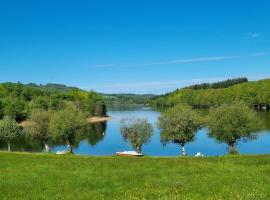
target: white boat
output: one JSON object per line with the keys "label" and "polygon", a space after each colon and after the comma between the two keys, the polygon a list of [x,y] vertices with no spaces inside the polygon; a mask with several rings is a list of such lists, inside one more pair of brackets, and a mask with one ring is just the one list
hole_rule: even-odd
{"label": "white boat", "polygon": [[57,151],[56,154],[59,155],[64,155],[68,153],[68,151]]}
{"label": "white boat", "polygon": [[139,153],[138,153],[135,151],[124,151],[122,152],[116,152],[116,155],[119,156],[143,156],[143,154]]}
{"label": "white boat", "polygon": [[195,156],[196,157],[204,157],[204,155],[202,153],[198,152],[197,153]]}

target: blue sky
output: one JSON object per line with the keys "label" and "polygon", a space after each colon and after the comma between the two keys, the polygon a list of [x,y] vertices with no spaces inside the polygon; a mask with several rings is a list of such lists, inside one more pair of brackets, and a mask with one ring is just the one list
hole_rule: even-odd
{"label": "blue sky", "polygon": [[246,76],[253,80],[270,77],[270,1],[266,0],[181,0],[176,1],[168,0],[114,0],[78,1],[60,0],[0,0],[0,82],[13,81],[11,82],[60,83],[85,89],[109,93],[123,92],[128,93],[164,93],[190,84]]}

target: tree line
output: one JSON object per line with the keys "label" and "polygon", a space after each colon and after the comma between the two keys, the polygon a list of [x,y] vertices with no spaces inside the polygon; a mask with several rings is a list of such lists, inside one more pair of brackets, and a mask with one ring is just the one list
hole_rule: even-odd
{"label": "tree line", "polygon": [[246,82],[248,82],[248,79],[245,77],[241,78],[238,78],[228,79],[224,81],[221,81],[213,83],[205,83],[197,84],[186,87],[188,89],[192,89],[196,90],[201,89],[210,89],[225,88],[238,84]]}
{"label": "tree line", "polygon": [[[157,124],[160,129],[161,142],[165,145],[171,142],[177,144],[181,147],[182,155],[185,156],[186,152],[185,147],[187,143],[193,142],[196,138],[196,133],[200,128],[205,127],[208,129],[208,136],[215,139],[218,142],[227,144],[229,148],[229,153],[232,154],[238,153],[237,146],[237,142],[256,139],[258,135],[256,132],[262,128],[262,124],[255,111],[242,102],[234,102],[234,104],[224,104],[218,107],[211,108],[208,116],[204,118],[199,115],[197,111],[190,106],[185,104],[179,104],[163,112],[159,118]],[[142,145],[150,141],[150,139],[153,133],[153,128],[147,119],[135,118],[122,119],[120,130],[124,139],[130,142],[133,147],[136,151],[141,152]]]}
{"label": "tree line", "polygon": [[70,104],[63,109],[56,111],[40,109],[36,109],[32,110],[31,114],[27,122],[24,126],[19,125],[14,118],[9,116],[5,116],[0,122],[0,139],[6,142],[8,146],[8,152],[11,148],[10,142],[16,138],[22,136],[29,138],[35,139],[44,145],[45,152],[51,152],[51,145],[66,145],[69,153],[73,153],[74,146],[78,146],[80,139],[87,139],[90,144],[92,145],[96,143],[104,137],[106,127],[105,123],[89,124],[86,119],[87,115],[75,106]]}
{"label": "tree line", "polygon": [[102,116],[106,115],[106,106],[103,97],[97,93],[92,91],[88,92],[76,88],[64,86],[65,85],[50,84],[45,86],[41,85],[30,84],[26,85],[19,83],[2,83],[0,86],[0,119],[5,116],[9,116],[13,118],[17,121],[23,121],[30,117],[32,110],[36,109],[40,109],[56,111],[63,109],[69,104],[72,104],[85,113],[89,116]]}
{"label": "tree line", "polygon": [[[182,155],[186,156],[185,146],[196,139],[196,133],[200,128],[205,127],[208,129],[208,135],[219,142],[228,144],[229,149],[229,153],[238,153],[237,148],[237,142],[256,139],[258,135],[257,132],[262,128],[262,124],[257,115],[257,113],[243,102],[234,102],[234,104],[224,104],[217,107],[211,108],[207,117],[201,117],[197,110],[186,104],[179,104],[162,112],[157,124],[160,129],[161,142],[165,145],[171,142],[177,144],[181,147]],[[73,148],[84,135],[90,131],[86,118],[86,114],[71,103],[63,109],[56,111],[37,109],[33,110],[29,119],[28,124],[24,129],[18,125],[14,118],[7,116],[0,120],[0,139],[4,140],[8,142],[8,150],[10,150],[10,141],[16,137],[25,134],[41,141],[44,145],[44,148],[48,153],[51,149],[50,144],[59,144],[67,146],[68,152],[73,153]],[[130,118],[125,118],[121,120],[120,131],[124,140],[129,142],[139,154],[142,150],[142,145],[149,142],[153,134],[153,126],[147,119],[132,117]],[[99,137],[105,134],[106,127],[100,126],[91,131],[99,131]],[[96,140],[89,133],[88,140],[94,144]]]}
{"label": "tree line", "polygon": [[237,84],[229,87],[221,88],[206,88],[194,89],[194,87],[189,88],[189,87],[177,90],[173,92],[159,97],[154,98],[149,102],[152,106],[160,108],[165,108],[172,107],[180,103],[184,103],[194,107],[208,107],[219,106],[225,103],[230,104],[236,101],[242,101],[246,103],[250,107],[261,109],[270,109],[270,79],[264,79],[266,80],[255,81],[251,81]]}

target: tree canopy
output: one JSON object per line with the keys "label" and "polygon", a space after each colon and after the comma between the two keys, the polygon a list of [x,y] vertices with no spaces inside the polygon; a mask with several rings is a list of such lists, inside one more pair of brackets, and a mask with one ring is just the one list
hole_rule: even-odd
{"label": "tree canopy", "polygon": [[254,139],[257,137],[256,131],[260,129],[262,125],[255,111],[252,110],[242,102],[236,102],[233,104],[224,104],[217,108],[212,108],[210,111],[207,124],[209,129],[209,136],[216,139],[219,142],[223,142],[228,144],[230,149],[230,153],[237,152],[236,148],[236,144],[239,140]]}
{"label": "tree canopy", "polygon": [[129,117],[130,118],[125,118],[121,119],[120,131],[121,131],[122,136],[125,141],[129,141],[133,148],[140,153],[141,151],[142,145],[150,141],[150,139],[153,133],[153,128],[151,124],[151,123],[148,122],[148,120],[143,118]]}
{"label": "tree canopy", "polygon": [[196,111],[192,110],[192,108],[191,107],[187,105],[183,105],[179,104],[179,105],[169,109],[162,113],[158,120],[158,125],[161,130],[161,141],[164,145],[169,142],[172,142],[181,146],[182,148],[182,155],[186,155],[184,146],[188,143],[194,141],[195,139],[196,133],[198,130],[200,126],[200,122],[199,117]]}
{"label": "tree canopy", "polygon": [[26,119],[30,116],[32,110],[36,109],[55,110],[59,110],[65,108],[66,105],[70,103],[74,104],[77,108],[84,112],[89,116],[95,116],[93,115],[101,116],[106,115],[106,107],[104,99],[101,95],[95,92],[91,91],[90,92],[82,90],[72,87],[68,87],[64,85],[53,84],[43,85],[29,84],[25,85],[20,83],[2,83],[0,86],[0,119],[2,114],[5,116],[11,116],[18,121],[22,121]]}
{"label": "tree canopy", "polygon": [[252,107],[263,108],[270,108],[270,79],[264,79],[266,80],[254,81],[246,82],[238,84],[225,88],[217,88],[199,89],[183,88],[151,100],[151,105],[158,107],[172,107],[177,104],[181,103],[185,103],[194,107],[208,107],[221,105],[225,103],[230,104],[236,101],[241,101],[245,102],[248,106]]}
{"label": "tree canopy", "polygon": [[52,115],[49,126],[49,131],[53,138],[64,144],[67,144],[70,152],[73,153],[73,147],[76,141],[77,137],[85,132],[87,123],[85,114],[83,114],[80,110],[73,106],[70,106],[62,110],[56,112]]}
{"label": "tree canopy", "polygon": [[6,116],[4,119],[0,120],[0,139],[8,141],[8,149],[10,152],[10,141],[14,138],[22,134],[22,130],[14,119],[11,117]]}
{"label": "tree canopy", "polygon": [[48,152],[50,149],[48,145],[49,140],[53,137],[51,135],[49,132],[49,125],[52,113],[53,112],[45,110],[39,109],[37,109],[32,111],[31,116],[29,120],[29,124],[30,125],[26,126],[26,133],[31,136],[39,139],[44,143],[46,151]]}

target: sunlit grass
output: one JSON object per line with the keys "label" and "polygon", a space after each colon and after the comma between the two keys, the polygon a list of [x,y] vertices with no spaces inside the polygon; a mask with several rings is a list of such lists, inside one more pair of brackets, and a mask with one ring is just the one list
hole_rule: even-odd
{"label": "sunlit grass", "polygon": [[176,157],[168,158],[146,157],[139,158],[107,157],[91,157],[70,155],[64,156],[60,156],[49,154],[10,153],[0,152],[0,199],[141,199],[255,199],[270,199],[270,155],[250,156],[233,156],[202,158],[180,158]]}

